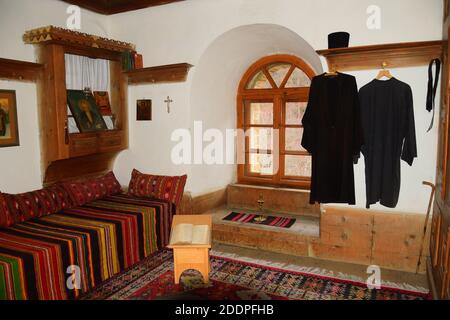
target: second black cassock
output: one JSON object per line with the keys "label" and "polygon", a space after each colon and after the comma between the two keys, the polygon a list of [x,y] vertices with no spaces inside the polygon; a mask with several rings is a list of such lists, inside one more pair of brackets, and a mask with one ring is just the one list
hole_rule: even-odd
{"label": "second black cassock", "polygon": [[411,166],[417,153],[413,104],[412,91],[409,85],[395,78],[383,81],[375,79],[361,88],[359,93],[361,106],[362,122],[364,130],[365,143],[361,150],[364,156],[365,162],[366,190],[366,208],[379,201],[381,205],[393,208],[397,205],[400,189],[400,158]]}
{"label": "second black cassock", "polygon": [[302,121],[304,129],[301,145],[312,154],[312,169],[310,203],[342,203],[355,204],[355,196],[353,162],[358,155],[363,142],[357,85],[355,77],[347,74],[339,73],[335,75],[328,75],[324,74],[314,77],[311,84],[307,108]]}

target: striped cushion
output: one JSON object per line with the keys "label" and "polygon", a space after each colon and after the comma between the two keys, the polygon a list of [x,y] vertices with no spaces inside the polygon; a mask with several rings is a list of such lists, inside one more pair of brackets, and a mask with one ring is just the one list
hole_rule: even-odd
{"label": "striped cushion", "polygon": [[178,206],[182,198],[187,178],[187,175],[179,176],[163,176],[143,174],[134,168],[129,186],[129,194],[138,197],[146,197],[169,201]]}
{"label": "striped cushion", "polygon": [[117,194],[122,192],[120,185],[113,173],[114,172],[110,172],[102,177],[88,179],[80,181],[73,181],[67,182],[63,184],[65,188],[70,195],[72,200],[76,205],[81,206],[85,204],[105,197],[105,196]]}

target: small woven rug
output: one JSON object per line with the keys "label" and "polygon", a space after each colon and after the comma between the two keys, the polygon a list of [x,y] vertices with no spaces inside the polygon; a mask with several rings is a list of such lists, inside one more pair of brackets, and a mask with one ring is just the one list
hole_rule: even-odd
{"label": "small woven rug", "polygon": [[293,218],[288,218],[276,216],[269,216],[263,215],[266,219],[262,221],[257,219],[261,216],[260,215],[234,212],[231,212],[230,214],[223,218],[223,220],[235,222],[247,223],[264,225],[277,227],[284,228],[290,228],[297,220]]}
{"label": "small woven rug", "polygon": [[128,270],[112,278],[81,298],[83,299],[132,300],[151,300],[155,299],[188,300],[283,300],[291,299],[298,300],[421,300],[430,298],[429,293],[411,291],[392,288],[368,289],[365,284],[352,281],[315,275],[261,265],[213,255],[211,257],[211,265],[210,280],[208,284],[204,284],[201,275],[197,271],[191,270],[185,271],[181,277],[179,286],[174,284],[173,263],[172,251],[163,250],[147,258]]}

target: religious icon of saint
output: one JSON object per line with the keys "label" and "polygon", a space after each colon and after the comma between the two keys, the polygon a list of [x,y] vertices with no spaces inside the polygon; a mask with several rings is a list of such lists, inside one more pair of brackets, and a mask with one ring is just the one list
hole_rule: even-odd
{"label": "religious icon of saint", "polygon": [[79,107],[82,112],[82,114],[85,119],[84,123],[86,124],[88,128],[92,128],[92,127],[94,124],[93,114],[92,114],[89,102],[86,100],[83,99],[79,101]]}
{"label": "religious icon of saint", "polygon": [[74,118],[80,132],[91,132],[101,130],[107,130],[107,127],[98,107],[95,102],[94,98],[90,92],[87,93],[86,90],[67,90],[68,103],[71,113]]}
{"label": "religious icon of saint", "polygon": [[0,136],[5,136],[6,134],[7,124],[7,120],[6,122],[7,115],[3,108],[0,105]]}

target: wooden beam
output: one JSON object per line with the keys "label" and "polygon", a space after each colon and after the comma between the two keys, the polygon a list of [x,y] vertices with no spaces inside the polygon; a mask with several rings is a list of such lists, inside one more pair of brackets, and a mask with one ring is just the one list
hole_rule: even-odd
{"label": "wooden beam", "polygon": [[386,44],[376,45],[360,46],[345,48],[318,50],[317,53],[323,56],[327,59],[329,70],[347,71],[351,71],[373,69],[381,69],[383,62],[387,63],[387,68],[409,67],[423,65],[427,65],[433,59],[442,57],[444,41],[440,40],[436,41],[430,41]]}
{"label": "wooden beam", "polygon": [[183,1],[185,0],[132,0],[130,1],[114,1],[114,4],[110,5],[108,14],[113,14],[131,11],[156,6],[164,5],[176,2]]}
{"label": "wooden beam", "polygon": [[185,63],[181,63],[179,64],[175,64],[137,69],[123,73],[128,77],[128,84],[160,83],[181,82],[186,81],[188,73],[192,65]]}
{"label": "wooden beam", "polygon": [[109,8],[107,0],[93,0],[95,1],[89,0],[60,0],[62,1],[71,4],[76,5],[87,10],[106,15],[107,14],[109,14],[108,11]]}
{"label": "wooden beam", "polygon": [[0,78],[3,79],[25,81],[36,81],[43,69],[43,65],[41,64],[35,63],[16,60],[0,58]]}
{"label": "wooden beam", "polygon": [[77,5],[85,9],[101,14],[108,15],[142,9],[150,7],[163,5],[181,1],[186,1],[184,0],[113,0],[115,1],[107,0],[61,0],[67,3]]}

